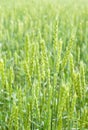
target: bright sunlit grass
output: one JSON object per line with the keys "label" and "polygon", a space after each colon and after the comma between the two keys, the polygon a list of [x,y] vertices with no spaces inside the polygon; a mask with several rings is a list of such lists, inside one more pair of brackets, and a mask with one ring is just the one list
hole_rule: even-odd
{"label": "bright sunlit grass", "polygon": [[21,0],[17,1],[11,0],[7,1],[3,0],[4,1],[0,1],[0,130],[88,130],[88,8],[88,4],[87,0],[72,0],[67,2],[67,0],[62,1],[54,0],[48,0],[50,1],[42,0],[32,0],[28,1]]}

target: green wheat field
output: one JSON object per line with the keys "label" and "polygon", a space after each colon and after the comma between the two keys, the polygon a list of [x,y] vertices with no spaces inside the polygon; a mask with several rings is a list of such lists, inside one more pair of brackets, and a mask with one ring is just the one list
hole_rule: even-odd
{"label": "green wheat field", "polygon": [[88,0],[0,0],[0,130],[88,130]]}

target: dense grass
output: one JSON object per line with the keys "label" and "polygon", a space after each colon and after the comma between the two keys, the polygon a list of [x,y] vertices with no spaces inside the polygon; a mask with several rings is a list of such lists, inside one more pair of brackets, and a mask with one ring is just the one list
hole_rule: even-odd
{"label": "dense grass", "polygon": [[87,0],[72,0],[67,2],[67,0],[62,1],[54,0],[48,0],[50,1],[42,0],[32,0],[28,1],[21,0],[17,1],[11,0],[7,1],[3,0],[4,2],[0,1],[0,130],[88,130],[88,8],[88,4]]}

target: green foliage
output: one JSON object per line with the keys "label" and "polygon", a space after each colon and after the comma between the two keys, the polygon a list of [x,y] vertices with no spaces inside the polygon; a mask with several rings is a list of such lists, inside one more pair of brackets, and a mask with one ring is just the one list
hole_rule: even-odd
{"label": "green foliage", "polygon": [[88,4],[87,0],[67,0],[63,0],[48,0],[32,0],[28,1],[22,0],[17,1],[11,0],[7,1],[3,0],[4,2],[0,1],[0,130],[74,130],[88,130],[88,57],[87,53],[88,47]]}

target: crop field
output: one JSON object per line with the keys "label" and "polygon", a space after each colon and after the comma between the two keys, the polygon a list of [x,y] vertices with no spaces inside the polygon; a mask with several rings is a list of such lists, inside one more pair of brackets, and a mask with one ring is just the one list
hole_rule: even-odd
{"label": "crop field", "polygon": [[88,130],[88,0],[6,0],[0,0],[0,130]]}

